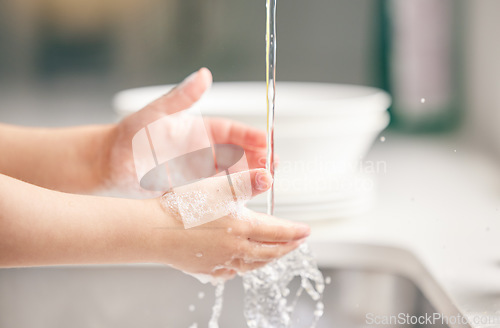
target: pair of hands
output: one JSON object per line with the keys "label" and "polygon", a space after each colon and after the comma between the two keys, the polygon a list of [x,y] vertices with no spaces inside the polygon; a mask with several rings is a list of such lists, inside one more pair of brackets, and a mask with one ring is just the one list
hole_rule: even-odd
{"label": "pair of hands", "polygon": [[[229,278],[237,273],[258,268],[298,247],[309,234],[308,226],[283,220],[246,209],[239,213],[231,213],[214,221],[189,229],[184,229],[178,213],[167,207],[160,205],[160,215],[166,218],[163,228],[157,232],[164,235],[165,247],[175,248],[168,251],[161,261],[186,272]],[[211,85],[212,77],[209,69],[203,68],[191,75],[169,93],[158,99],[141,110],[127,117],[117,125],[110,127],[105,134],[100,163],[100,179],[105,182],[106,189],[126,190],[135,193],[141,191],[134,167],[134,158],[131,145],[133,137],[138,131],[156,120],[189,108],[197,101]],[[272,176],[264,169],[266,152],[266,136],[264,132],[227,119],[217,118],[205,118],[204,122],[212,144],[231,144],[239,146],[244,149],[250,171],[232,174],[232,178],[238,180],[238,175],[245,174],[250,177],[252,197],[266,191],[272,184]],[[197,191],[202,189],[214,193],[222,188],[220,178],[214,177],[190,184],[188,190]],[[217,203],[232,200],[232,194],[224,193],[216,198],[210,198],[209,202]],[[176,135],[166,132],[164,137],[166,143],[176,143]],[[153,207],[161,203],[163,198],[157,197],[151,203]],[[204,204],[210,207],[218,204]]]}

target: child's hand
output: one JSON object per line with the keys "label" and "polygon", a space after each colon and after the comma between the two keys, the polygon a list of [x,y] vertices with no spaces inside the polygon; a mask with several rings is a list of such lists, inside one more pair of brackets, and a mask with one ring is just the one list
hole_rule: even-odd
{"label": "child's hand", "polygon": [[[186,185],[180,189],[176,188],[159,199],[164,204],[159,207],[160,214],[154,216],[164,218],[155,233],[160,239],[155,261],[169,264],[179,269],[190,273],[211,275],[217,277],[231,277],[237,272],[242,272],[260,267],[298,247],[309,234],[309,226],[282,220],[263,214],[253,212],[234,202],[234,195],[222,186],[229,180],[227,176],[217,176]],[[103,172],[109,188],[132,192],[141,191],[143,196],[152,196],[141,188],[135,171],[132,141],[137,132],[150,124],[166,116],[190,108],[211,85],[211,74],[208,69],[202,69],[189,77],[168,94],[158,99],[138,112],[127,117],[110,131],[107,144],[108,160]],[[250,171],[239,172],[230,176],[234,183],[242,177],[249,177],[247,191],[240,191],[248,199],[269,189],[272,183],[271,175],[264,169],[266,150],[266,136],[263,132],[229,120],[216,118],[209,118],[204,121],[211,142],[215,144],[234,144],[244,149]],[[195,209],[198,213],[191,213],[189,220],[201,220],[203,224],[187,228],[186,222],[178,206],[170,206],[180,200],[189,205],[187,211]],[[175,134],[176,123],[166,120],[163,130],[165,143],[175,145],[179,140],[179,136]],[[196,209],[200,200],[202,209],[217,213],[217,217],[209,218],[201,218],[200,209]],[[189,134],[189,143],[196,144],[203,135]],[[201,200],[191,199],[189,194],[204,194]],[[227,206],[228,210],[221,215],[221,207]],[[232,183],[237,187],[246,184]]]}
{"label": "child's hand", "polygon": [[[229,211],[220,218],[212,217],[213,221],[185,230],[181,213],[171,202],[172,192],[161,197],[143,200],[78,195],[58,192],[38,187],[0,174],[0,267],[69,264],[124,263],[164,263],[193,274],[202,274],[228,278],[236,273],[256,268],[295,249],[309,234],[309,228],[302,224],[289,222],[243,209]],[[226,176],[205,179],[185,187],[184,191],[205,192],[217,196],[203,204],[204,208],[232,202],[232,192],[228,190]],[[242,186],[237,181],[250,175],[251,187],[240,190],[240,194],[249,192],[248,197],[264,191],[270,186],[271,180],[269,173],[263,168],[230,175],[236,187]],[[187,194],[179,194],[180,199]]]}
{"label": "child's hand", "polygon": [[[256,269],[282,256],[298,247],[310,233],[309,226],[278,219],[274,217],[248,210],[233,201],[233,196],[227,185],[227,176],[205,179],[185,187],[181,194],[167,193],[160,199],[162,210],[166,214],[165,225],[159,228],[158,233],[164,235],[164,246],[158,249],[162,261],[189,273],[210,275],[217,277],[229,278],[240,272]],[[236,173],[230,176],[234,186],[240,189],[239,194],[249,193],[246,197],[250,198],[265,191],[271,186],[272,178],[268,171],[263,168],[249,171]],[[214,208],[219,208],[224,204],[222,209],[226,214],[222,217],[212,217],[212,221],[187,230],[182,222],[186,219],[180,212],[179,207],[186,206],[187,215],[203,212],[215,213]],[[200,197],[200,189],[202,194],[207,194],[208,198],[202,196],[204,203],[198,203],[193,197],[193,192]],[[239,181],[248,178],[251,184],[250,188],[245,188]]]}
{"label": "child's hand", "polygon": [[[155,194],[147,194],[140,187],[134,167],[134,159],[132,151],[132,140],[135,134],[149,124],[167,116],[189,108],[196,102],[211,85],[212,77],[209,69],[203,68],[187,78],[179,85],[169,93],[150,104],[138,112],[127,117],[117,125],[111,128],[106,138],[106,145],[103,149],[104,155],[102,173],[103,187],[109,189],[135,193],[139,191],[145,196],[151,196]],[[260,168],[265,166],[266,146],[266,136],[264,132],[227,119],[219,118],[205,118],[204,122],[208,133],[213,144],[232,144],[240,146],[244,149],[249,168]],[[165,128],[165,145],[175,145],[182,138],[175,133],[176,122],[171,122],[167,120]],[[190,134],[190,143],[196,143],[205,135],[201,134]]]}

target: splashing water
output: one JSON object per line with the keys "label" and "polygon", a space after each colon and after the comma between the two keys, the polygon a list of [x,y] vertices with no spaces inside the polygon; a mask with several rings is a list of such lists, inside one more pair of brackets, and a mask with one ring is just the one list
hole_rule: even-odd
{"label": "splashing water", "polygon": [[[323,277],[311,252],[306,244],[302,244],[298,249],[260,269],[252,271],[243,275],[243,284],[245,292],[245,302],[244,312],[249,328],[288,328],[292,323],[292,313],[304,289],[313,300],[317,301],[314,317],[311,323],[311,327],[315,327],[318,320],[323,314],[324,306],[321,300],[325,285]],[[267,136],[268,149],[266,167],[274,177],[274,131],[276,83],[276,0],[266,0],[267,17],[266,22],[266,60]],[[300,277],[301,282],[300,287],[290,305],[287,298],[290,292],[288,286],[295,277]],[[274,183],[268,194],[267,213],[272,215],[274,211]]]}
{"label": "splashing water", "polygon": [[[292,325],[292,314],[299,298],[305,290],[308,295],[318,303],[310,327],[314,327],[323,313],[322,295],[325,286],[322,274],[317,267],[317,263],[308,248],[307,244],[302,244],[298,249],[262,268],[243,275],[243,284],[245,292],[245,315],[248,327],[253,328],[286,328]],[[289,305],[287,297],[290,292],[288,285],[296,276],[300,277],[300,286]]]}
{"label": "splashing water", "polygon": [[219,318],[222,310],[223,300],[223,295],[225,283],[222,281],[216,285],[215,292],[215,301],[214,305],[212,309],[212,315],[209,322],[208,327],[211,328],[219,328],[218,321]]}

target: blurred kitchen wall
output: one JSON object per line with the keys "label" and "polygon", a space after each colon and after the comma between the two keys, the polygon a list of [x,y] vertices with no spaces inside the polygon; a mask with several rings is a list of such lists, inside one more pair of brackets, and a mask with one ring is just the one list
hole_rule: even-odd
{"label": "blurred kitchen wall", "polygon": [[[264,80],[264,44],[265,0],[84,0],[3,0],[0,5],[0,85],[17,83],[41,84],[84,79],[112,90],[143,85],[176,82],[202,65],[212,68],[216,80]],[[294,80],[377,84],[377,68],[373,65],[377,55],[377,0],[316,0],[312,2],[300,0],[285,0],[278,3],[278,61],[279,79]]]}
{"label": "blurred kitchen wall", "polygon": [[500,30],[500,1],[496,0],[465,1],[466,23],[464,25],[465,45],[464,49],[466,62],[464,75],[465,79],[464,84],[466,92],[466,105],[465,128],[467,136],[480,147],[500,158],[500,40],[498,35]]}
{"label": "blurred kitchen wall", "polygon": [[[216,81],[264,80],[264,56],[265,0],[4,0],[0,0],[0,121],[28,125],[63,125],[107,122],[114,119],[110,104],[111,96],[119,90],[138,86],[178,82],[185,76],[203,65],[211,68]],[[278,80],[334,82],[383,86],[387,75],[383,54],[384,46],[382,5],[395,0],[278,0]],[[454,27],[459,41],[456,50],[464,61],[453,65],[461,84],[459,104],[465,111],[465,127],[469,138],[500,155],[500,92],[500,44],[498,40],[500,0],[453,0],[462,6],[462,13]]]}

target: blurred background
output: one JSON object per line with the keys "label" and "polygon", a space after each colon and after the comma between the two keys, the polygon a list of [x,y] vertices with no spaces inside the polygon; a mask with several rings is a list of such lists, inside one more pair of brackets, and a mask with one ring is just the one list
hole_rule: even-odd
{"label": "blurred background", "polygon": [[[208,66],[213,72],[215,81],[264,81],[264,32],[265,12],[264,1],[208,0],[121,0],[3,0],[0,4],[0,121],[28,125],[62,125],[106,122],[115,119],[111,109],[111,95],[122,89],[147,85],[175,83],[201,66]],[[495,34],[500,27],[494,14],[500,11],[500,3],[495,0],[429,0],[415,1],[379,0],[316,0],[312,2],[285,0],[278,3],[278,79],[284,81],[314,81],[371,85],[389,90],[394,98],[392,127],[411,132],[450,131],[460,127],[472,138],[492,149],[500,150],[496,123],[500,118],[499,78],[500,74],[500,46]]]}

